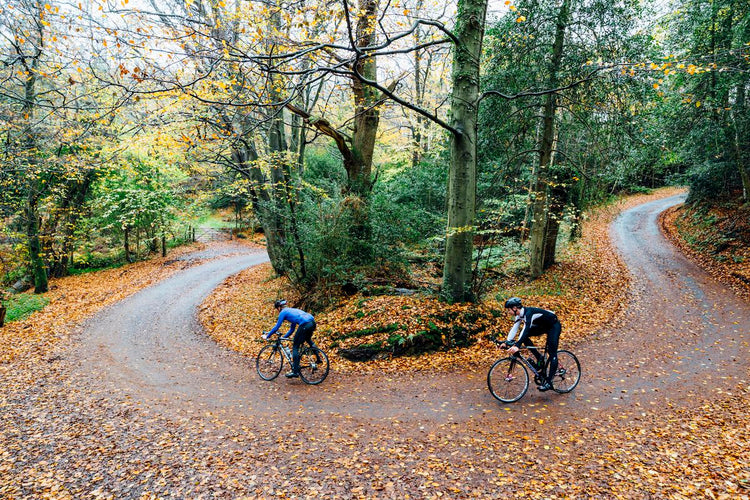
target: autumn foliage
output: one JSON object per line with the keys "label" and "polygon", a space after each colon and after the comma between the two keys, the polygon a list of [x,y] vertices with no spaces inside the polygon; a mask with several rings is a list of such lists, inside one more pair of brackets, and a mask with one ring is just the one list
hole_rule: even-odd
{"label": "autumn foliage", "polygon": [[[661,393],[603,411],[588,400],[557,398],[512,406],[480,405],[472,418],[457,417],[425,421],[419,417],[370,419],[320,409],[323,400],[351,394],[378,405],[368,393],[383,372],[433,368],[435,377],[454,367],[467,369],[449,381],[460,382],[467,375],[477,391],[486,392],[482,378],[497,351],[478,335],[474,345],[467,347],[444,346],[429,355],[389,357],[359,364],[338,357],[333,336],[377,325],[406,324],[404,332],[424,329],[427,320],[470,311],[483,313],[472,325],[504,331],[509,321],[491,316],[500,303],[490,301],[477,307],[444,305],[421,297],[353,297],[320,317],[318,338],[331,354],[334,376],[315,389],[281,380],[261,386],[273,397],[301,402],[288,414],[263,417],[262,408],[234,408],[246,418],[241,426],[220,408],[216,413],[183,401],[170,401],[181,410],[175,413],[125,397],[82,389],[61,373],[61,362],[51,355],[55,344],[71,341],[71,328],[104,307],[187,266],[202,262],[177,253],[105,272],[53,281],[48,308],[1,330],[0,388],[0,496],[11,498],[60,498],[137,496],[147,498],[216,496],[238,498],[505,498],[748,498],[750,483],[747,448],[750,437],[747,419],[748,388],[739,386],[717,393],[698,387],[693,397],[678,402]],[[549,276],[534,284],[518,280],[502,291],[559,311],[565,324],[564,345],[572,345],[622,310],[628,277],[607,239],[608,223],[623,208],[651,198],[643,196],[609,206],[589,216],[583,240]],[[257,349],[260,329],[267,329],[276,318],[270,303],[280,295],[297,302],[283,280],[272,278],[269,268],[260,266],[232,278],[202,305],[201,317],[210,333],[226,346],[249,355]],[[602,316],[581,315],[584,306],[601,305]],[[446,412],[461,412],[462,401],[447,402]],[[358,375],[351,372],[377,370],[382,373]],[[314,422],[306,427],[301,416]]]}
{"label": "autumn foliage", "polygon": [[[621,313],[629,281],[628,272],[612,247],[608,234],[609,224],[620,211],[650,199],[674,194],[677,189],[665,189],[654,194],[630,197],[603,207],[588,215],[582,238],[549,273],[532,282],[510,277],[506,288],[493,291],[481,304],[447,304],[432,296],[420,294],[405,296],[394,295],[366,296],[361,294],[341,300],[337,307],[316,315],[318,327],[314,340],[331,355],[333,370],[341,372],[362,372],[483,367],[498,354],[496,348],[486,339],[487,335],[504,337],[511,324],[503,309],[504,298],[520,295],[526,303],[556,311],[563,324],[562,345],[570,347]],[[277,298],[284,297],[293,305],[301,300],[284,279],[273,277],[270,266],[260,266],[245,271],[228,280],[202,305],[200,317],[209,335],[224,345],[252,357],[256,355],[262,345],[260,334],[275,325],[276,315],[272,305]],[[410,356],[409,344],[430,342],[431,352],[420,356]],[[346,354],[356,349],[368,362],[354,361]]]}
{"label": "autumn foliage", "polygon": [[681,251],[697,262],[702,268],[721,281],[728,284],[733,290],[746,298],[750,297],[750,230],[750,207],[746,205],[737,209],[728,210],[719,206],[709,208],[699,205],[674,207],[662,213],[661,224],[662,230]]}

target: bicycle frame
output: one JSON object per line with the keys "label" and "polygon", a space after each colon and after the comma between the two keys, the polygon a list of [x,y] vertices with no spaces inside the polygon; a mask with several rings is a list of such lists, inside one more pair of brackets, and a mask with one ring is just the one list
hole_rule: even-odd
{"label": "bicycle frame", "polygon": [[519,347],[519,351],[512,355],[512,357],[516,358],[532,371],[535,377],[544,377],[543,372],[527,360],[526,356],[522,355],[523,351],[528,351],[530,353],[532,350],[541,351],[542,358],[541,360],[542,362],[541,367],[545,369],[548,363],[546,344],[544,348],[540,348],[536,346],[527,346],[523,345]]}
{"label": "bicycle frame", "polygon": [[[282,338],[281,336],[277,336],[276,340],[273,342],[275,349],[280,349],[283,356],[291,366],[293,362],[293,357],[292,346],[293,338]],[[291,344],[288,346],[282,345],[285,341]]]}
{"label": "bicycle frame", "polygon": [[[487,383],[492,396],[504,403],[511,403],[517,401],[525,395],[528,389],[530,377],[540,386],[549,382],[553,391],[562,394],[570,392],[577,386],[580,379],[580,363],[574,354],[566,349],[558,350],[558,368],[548,381],[546,373],[549,358],[546,346],[542,349],[536,346],[519,345],[519,351],[501,358],[494,362],[487,375]],[[524,350],[531,351],[533,348],[542,353],[540,366],[528,360]],[[492,338],[492,341],[503,347],[509,344]]]}
{"label": "bicycle frame", "polygon": [[[256,358],[256,369],[261,379],[269,381],[275,379],[283,367],[285,358],[289,366],[294,366],[293,339],[278,336],[274,339],[267,339],[267,344],[261,349]],[[327,354],[310,341],[306,341],[310,346],[299,346],[300,363],[297,372],[299,376],[306,384],[315,385],[319,384],[327,377],[329,370],[329,363]]]}

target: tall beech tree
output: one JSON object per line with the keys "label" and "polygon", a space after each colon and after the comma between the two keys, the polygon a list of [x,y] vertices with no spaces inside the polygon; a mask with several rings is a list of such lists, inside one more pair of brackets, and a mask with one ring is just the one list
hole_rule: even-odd
{"label": "tall beech tree", "polygon": [[[542,115],[540,150],[533,196],[532,224],[529,244],[530,248],[530,273],[533,278],[540,276],[545,268],[549,267],[554,261],[555,249],[561,213],[551,213],[549,188],[552,181],[549,175],[549,169],[553,162],[557,105],[557,94],[549,94],[545,100]],[[555,32],[549,64],[547,86],[553,89],[558,86],[567,28],[570,21],[570,0],[563,0],[558,13],[555,24]]]}

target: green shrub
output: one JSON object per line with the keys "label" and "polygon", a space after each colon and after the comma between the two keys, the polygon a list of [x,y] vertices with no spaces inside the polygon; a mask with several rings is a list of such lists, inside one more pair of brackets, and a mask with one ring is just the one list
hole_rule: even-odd
{"label": "green shrub", "polygon": [[9,295],[5,303],[7,309],[5,321],[8,322],[25,319],[34,312],[43,309],[49,303],[49,299],[41,295],[36,295],[27,293],[19,294]]}
{"label": "green shrub", "polygon": [[95,271],[119,267],[126,264],[123,250],[119,249],[108,252],[87,252],[83,254],[75,255],[73,263],[69,270],[70,275],[77,275]]}

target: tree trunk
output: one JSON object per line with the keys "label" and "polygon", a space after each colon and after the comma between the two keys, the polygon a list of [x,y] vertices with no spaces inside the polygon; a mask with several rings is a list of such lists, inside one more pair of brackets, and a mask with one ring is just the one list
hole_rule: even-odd
{"label": "tree trunk", "polygon": [[[549,94],[544,105],[540,158],[534,190],[533,215],[530,237],[530,271],[532,279],[540,276],[545,268],[545,262],[554,261],[554,245],[546,242],[552,235],[548,233],[548,210],[549,168],[553,159],[555,131],[556,94]],[[565,32],[567,27],[570,7],[570,0],[564,0],[557,18],[556,32],[550,64],[548,85],[550,89],[558,87],[558,77],[563,53]],[[553,255],[545,258],[545,250],[553,250]]]}
{"label": "tree trunk", "polygon": [[[377,105],[380,98],[378,91],[355,76],[352,82],[355,108],[354,129],[352,144],[353,160],[347,169],[351,191],[363,198],[369,196],[371,186],[372,166],[375,142],[379,123],[379,112]],[[359,49],[374,45],[376,41],[375,29],[379,4],[378,0],[360,0],[359,4],[360,12],[356,27],[356,44]],[[378,81],[377,59],[365,54],[356,60],[353,70],[367,80]]]}
{"label": "tree trunk", "polygon": [[[748,117],[747,94],[747,88],[750,78],[746,72],[742,74],[736,88],[736,100],[733,110],[734,132],[735,132],[733,140],[735,152],[734,156],[742,183],[743,193],[743,201],[746,203],[750,202],[750,118]],[[750,40],[750,22],[745,21],[743,30],[740,40]],[[736,8],[734,3],[732,9]]]}
{"label": "tree trunk", "polygon": [[737,97],[736,110],[734,118],[735,124],[735,159],[742,183],[743,191],[743,200],[745,203],[750,202],[750,129],[748,122],[746,99],[746,82],[742,81],[738,86],[737,91]]}
{"label": "tree trunk", "polygon": [[459,43],[456,44],[452,71],[453,89],[451,101],[451,125],[459,133],[452,133],[450,139],[451,161],[448,179],[448,217],[443,276],[443,292],[446,298],[454,303],[474,300],[472,289],[472,257],[476,204],[477,132],[480,74],[480,61],[487,4],[487,0],[459,0],[455,33]]}
{"label": "tree trunk", "polygon": [[547,269],[555,263],[556,255],[556,246],[561,222],[567,197],[567,189],[561,180],[556,180],[550,187],[548,200],[549,204],[545,241],[543,269]]}
{"label": "tree trunk", "polygon": [[32,187],[30,191],[25,205],[24,214],[26,221],[26,233],[28,244],[28,248],[35,288],[34,293],[44,293],[48,291],[48,280],[47,271],[44,263],[43,252],[39,232],[39,225],[38,202],[36,190]]}
{"label": "tree trunk", "polygon": [[[43,38],[43,25],[39,24],[36,31],[32,36],[36,38],[34,55],[28,58],[32,64],[28,65],[25,59],[21,61],[26,71],[26,80],[24,86],[24,100],[21,112],[23,119],[22,144],[29,161],[28,190],[24,213],[26,220],[26,232],[30,263],[35,285],[35,293],[45,293],[48,289],[48,277],[43,255],[43,250],[40,235],[40,227],[38,207],[41,185],[39,174],[33,171],[37,161],[36,136],[32,127],[36,106],[36,79],[38,72],[39,60],[42,54]],[[41,4],[34,5],[41,18],[42,8]]]}
{"label": "tree trunk", "polygon": [[[422,157],[422,130],[424,118],[421,114],[416,114],[415,123],[412,127],[412,149],[412,168],[418,167]],[[424,92],[422,84],[422,50],[414,50],[414,81],[415,105],[421,108],[423,104],[423,98]],[[420,27],[416,27],[414,34],[414,45],[419,46],[422,42],[422,37]],[[422,0],[417,2],[416,12],[420,15],[422,7]]]}
{"label": "tree trunk", "polygon": [[[130,235],[130,228],[126,227],[124,230],[124,246],[125,258],[128,263],[132,263],[133,261],[131,254],[129,237]],[[194,236],[193,239],[194,242]]]}

